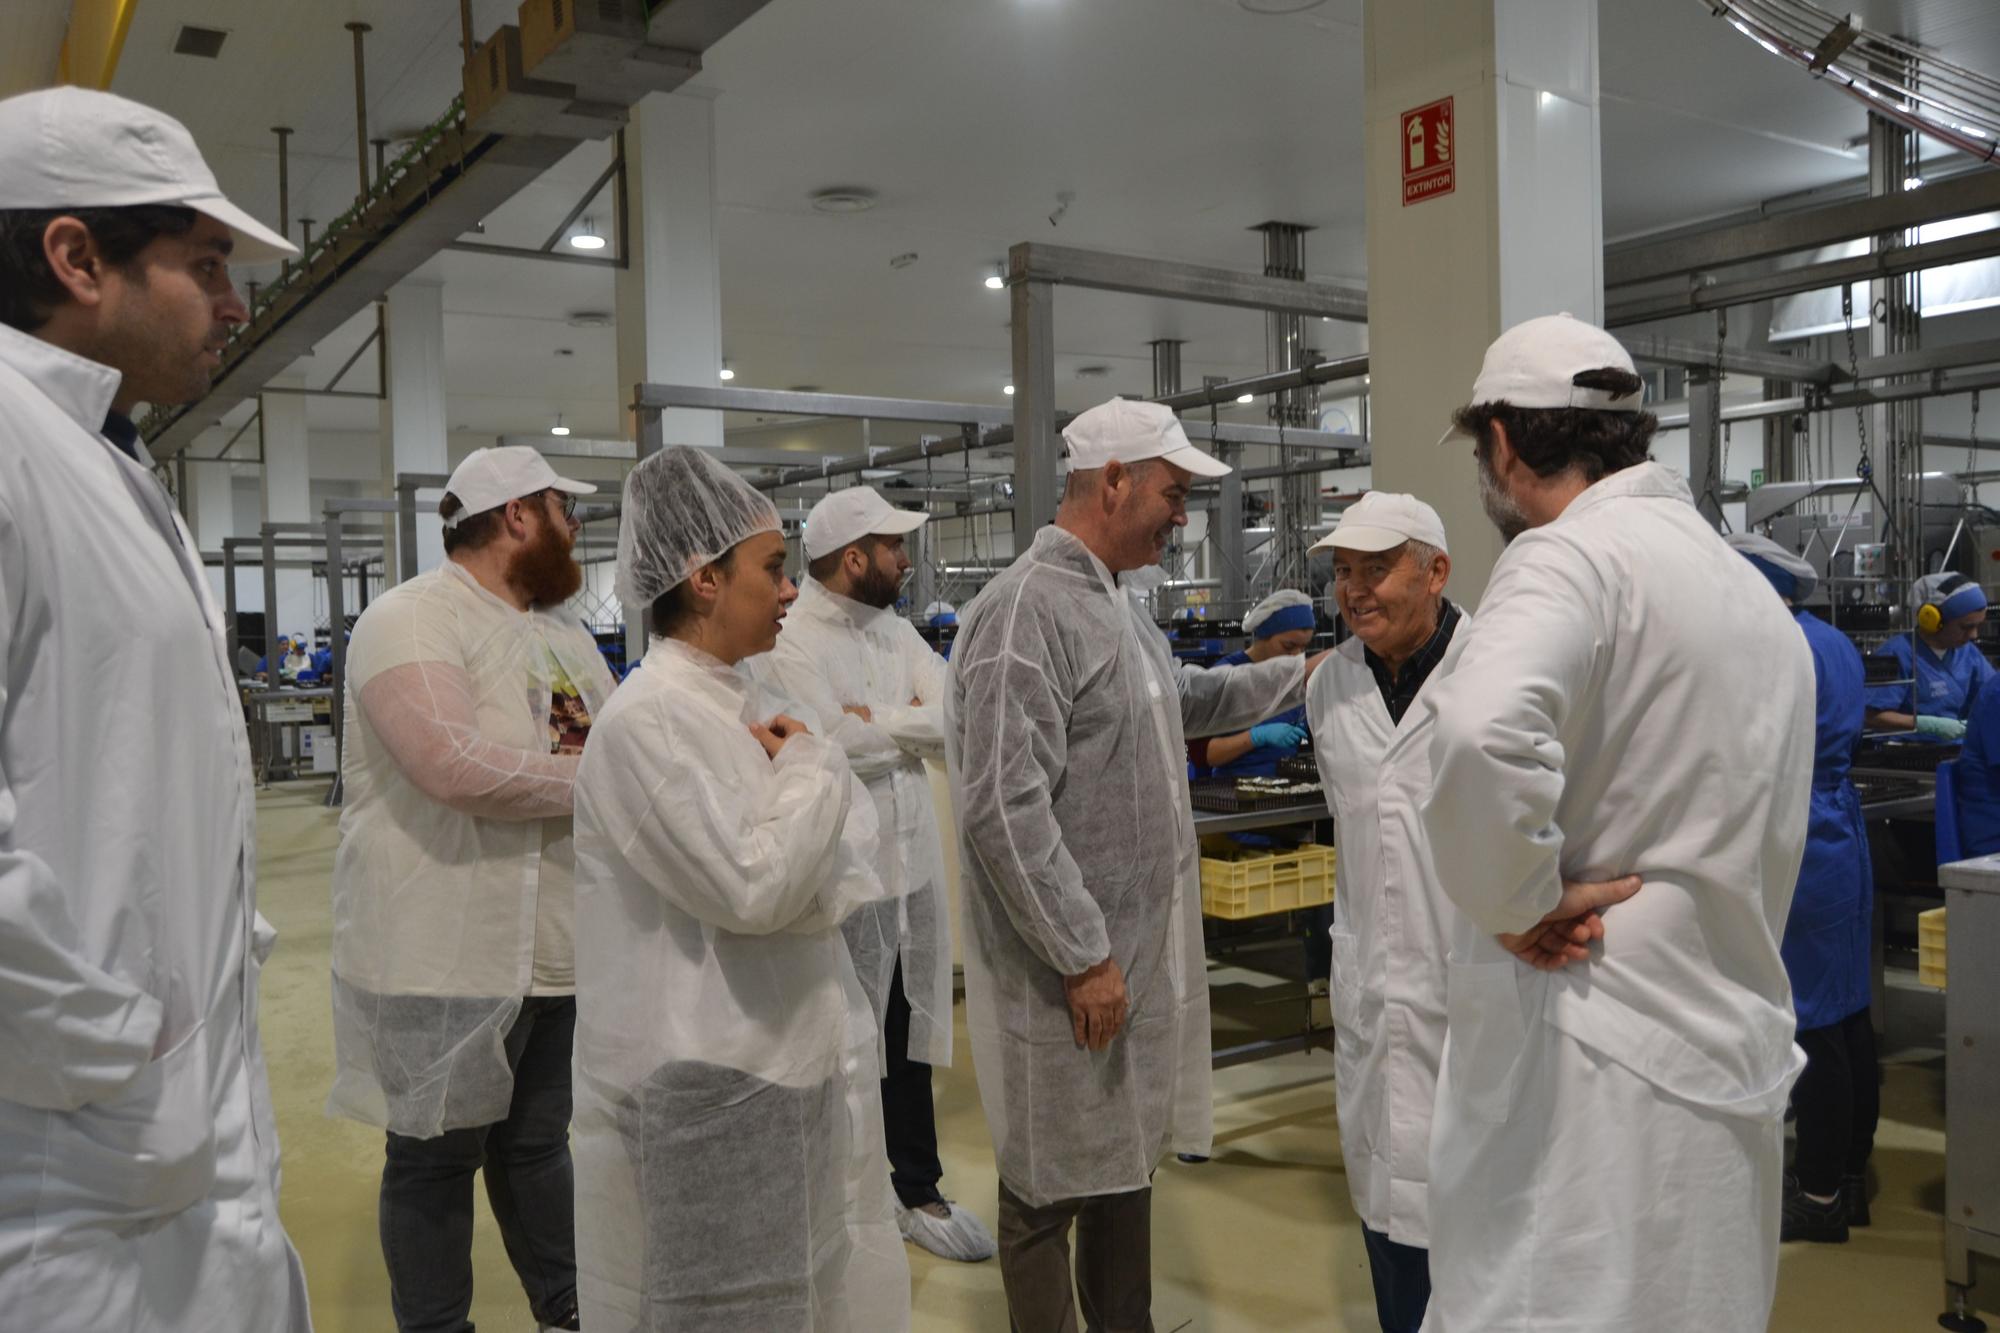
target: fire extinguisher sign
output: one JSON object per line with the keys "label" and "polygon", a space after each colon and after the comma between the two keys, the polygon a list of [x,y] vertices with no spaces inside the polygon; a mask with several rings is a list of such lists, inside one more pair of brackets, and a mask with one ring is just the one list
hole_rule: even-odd
{"label": "fire extinguisher sign", "polygon": [[1404,206],[1451,193],[1455,190],[1455,149],[1453,127],[1453,98],[1448,97],[1402,113],[1402,174]]}

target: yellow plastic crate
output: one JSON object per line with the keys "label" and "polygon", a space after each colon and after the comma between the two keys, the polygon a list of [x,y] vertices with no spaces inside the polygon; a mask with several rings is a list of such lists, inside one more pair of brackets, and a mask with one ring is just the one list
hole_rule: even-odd
{"label": "yellow plastic crate", "polygon": [[1942,989],[1946,989],[1946,908],[1938,907],[1918,914],[1919,939],[1918,970],[1920,983]]}
{"label": "yellow plastic crate", "polygon": [[1290,851],[1227,858],[1206,856],[1201,858],[1202,909],[1205,915],[1226,919],[1242,919],[1321,905],[1331,901],[1334,895],[1336,853],[1332,847],[1306,844]]}

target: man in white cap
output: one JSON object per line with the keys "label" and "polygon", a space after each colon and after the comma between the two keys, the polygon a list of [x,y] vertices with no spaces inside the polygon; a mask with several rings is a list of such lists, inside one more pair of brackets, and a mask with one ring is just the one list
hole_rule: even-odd
{"label": "man in white cap", "polygon": [[1310,549],[1331,554],[1333,597],[1352,636],[1337,647],[1310,687],[1307,708],[1339,853],[1331,932],[1331,989],[1340,1139],[1352,1205],[1361,1220],[1380,1326],[1387,1333],[1418,1333],[1430,1297],[1428,1166],[1431,1113],[1445,1033],[1446,938],[1451,909],[1439,890],[1417,809],[1430,790],[1429,714],[1420,704],[1463,643],[1466,618],[1444,595],[1451,567],[1443,525],[1434,508],[1412,495],[1370,491],[1343,513],[1334,531]]}
{"label": "man in white cap", "polygon": [[886,1061],[881,1086],[883,1126],[903,1237],[942,1257],[970,1263],[993,1255],[994,1239],[976,1216],[942,1194],[930,1071],[951,1065],[953,975],[940,836],[925,760],[944,761],[943,718],[945,663],[894,608],[910,563],[904,539],[928,519],[926,513],[895,508],[870,487],[853,486],[820,499],[806,519],[802,539],[809,574],[772,652],[749,660],[752,673],[801,710],[796,714],[846,753],[850,766],[873,798],[881,832],[879,874],[895,897],[859,909],[842,923],[842,932],[885,1039]]}
{"label": "man in white cap", "polygon": [[1172,411],[1154,403],[1114,400],[1079,414],[1064,431],[1071,471],[1058,517],[968,607],[961,620],[946,701],[946,741],[961,836],[967,1011],[982,1099],[998,1157],[1000,1259],[1011,1319],[1018,1333],[1051,1333],[1076,1327],[1068,1236],[1078,1229],[1075,1288],[1090,1328],[1150,1328],[1150,1190],[1154,1168],[1167,1151],[1206,1157],[1211,1141],[1211,1049],[1196,847],[1186,782],[1185,735],[1229,733],[1299,702],[1312,662],[1294,656],[1218,672],[1177,664],[1138,599],[1120,585],[1119,574],[1156,565],[1174,528],[1183,525],[1190,482],[1230,470],[1190,445]]}
{"label": "man in white cap", "polygon": [[398,1329],[464,1333],[472,1297],[473,1177],[483,1169],[487,1197],[536,1319],[545,1326],[575,1329],[577,1308],[569,1135],[574,1004],[572,790],[585,738],[615,685],[593,638],[563,605],[580,588],[574,499],[597,488],[557,475],[530,446],[477,449],[454,470],[438,509],[445,522],[443,565],[401,583],[371,604],[355,624],[348,648],[342,767],[345,797],[333,881],[333,985],[337,1070],[328,1110],[387,1130],[379,1225]]}
{"label": "man in white cap", "polygon": [[[1432,1333],[1558,1327],[1626,1330],[1763,1329],[1775,1291],[1784,1106],[1801,1063],[1780,941],[1804,846],[1815,727],[1812,656],[1769,585],[1705,523],[1683,479],[1647,458],[1654,426],[1629,356],[1611,335],[1566,315],[1518,324],[1493,342],[1455,429],[1473,438],[1486,512],[1509,539],[1454,669],[1431,686],[1433,792],[1422,813],[1440,885],[1454,906],[1445,1051],[1431,1139]],[[1736,679],[1746,660],[1759,671],[1754,697]]]}
{"label": "man in white cap", "polygon": [[186,129],[155,110],[106,94],[62,88],[0,100],[0,700],[0,957],[6,960],[0,1027],[0,1308],[9,1327],[261,1333],[309,1326],[302,1271],[278,1221],[278,1149],[257,1022],[258,971],[276,936],[255,910],[253,782],[236,679],[200,558],[131,423],[137,404],[180,405],[205,395],[229,331],[248,317],[228,274],[230,261],[271,261],[295,251],[223,198]]}

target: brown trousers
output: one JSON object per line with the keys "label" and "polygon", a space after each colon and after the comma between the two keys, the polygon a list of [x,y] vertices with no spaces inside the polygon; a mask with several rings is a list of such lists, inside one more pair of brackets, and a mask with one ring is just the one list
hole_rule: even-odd
{"label": "brown trousers", "polygon": [[[1013,1333],[1078,1333],[1078,1300],[1088,1333],[1154,1333],[1150,1315],[1151,1281],[1150,1189],[1058,1201],[1041,1208],[1024,1203],[1002,1180],[999,1187],[998,1234],[999,1258]],[[1073,1298],[1069,1239],[1072,1223],[1077,1231]]]}

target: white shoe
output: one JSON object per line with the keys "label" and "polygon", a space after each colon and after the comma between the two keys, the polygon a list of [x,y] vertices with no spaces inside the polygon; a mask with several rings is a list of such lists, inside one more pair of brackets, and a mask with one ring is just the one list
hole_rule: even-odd
{"label": "white shoe", "polygon": [[897,1207],[898,1229],[903,1238],[942,1258],[965,1263],[981,1262],[997,1254],[997,1244],[986,1226],[973,1214],[956,1203],[947,1201],[943,1204],[928,1205],[915,1209]]}

